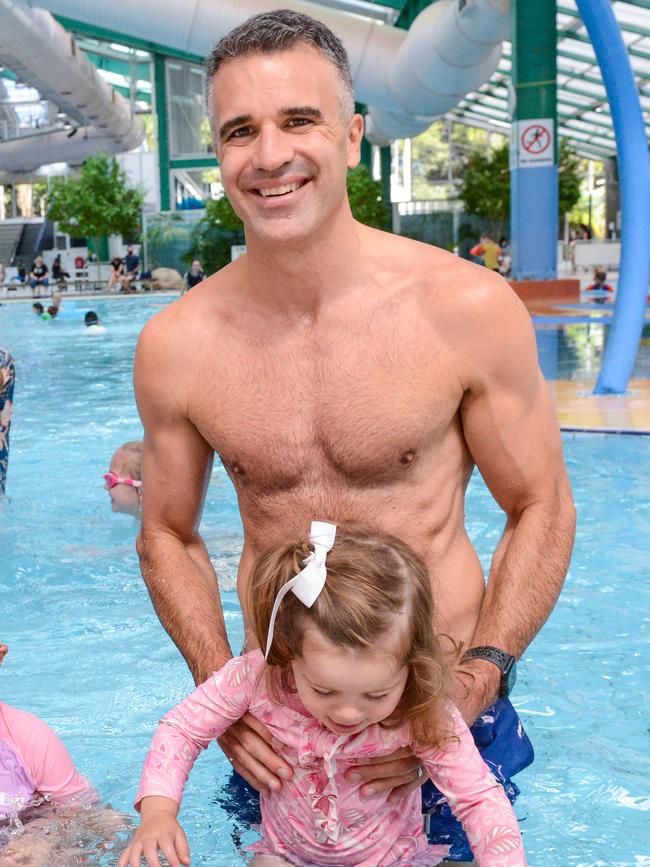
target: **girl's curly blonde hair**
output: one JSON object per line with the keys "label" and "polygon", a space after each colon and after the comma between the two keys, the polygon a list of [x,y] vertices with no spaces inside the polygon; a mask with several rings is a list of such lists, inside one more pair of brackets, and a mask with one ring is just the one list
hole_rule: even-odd
{"label": "girl's curly blonde hair", "polygon": [[[383,639],[397,630],[401,633],[400,655],[409,672],[403,695],[387,726],[396,727],[408,722],[414,739],[425,744],[443,746],[448,739],[451,727],[448,716],[448,665],[433,629],[433,602],[430,578],[422,561],[405,543],[390,535],[376,532],[357,524],[337,525],[335,542],[326,559],[327,579],[323,589],[313,606],[309,609],[291,592],[284,597],[277,615],[273,641],[266,664],[278,670],[283,689],[290,690],[291,660],[300,656],[305,629],[314,626],[332,643],[350,649],[381,648]],[[261,648],[265,648],[272,609],[279,590],[303,568],[304,561],[313,550],[307,535],[294,542],[275,545],[255,562],[248,588],[248,605],[256,638]],[[269,671],[271,686],[274,679]]]}

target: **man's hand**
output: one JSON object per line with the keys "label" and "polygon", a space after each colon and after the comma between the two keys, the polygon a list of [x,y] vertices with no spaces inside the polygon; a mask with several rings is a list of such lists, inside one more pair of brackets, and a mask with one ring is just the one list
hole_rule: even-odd
{"label": "man's hand", "polygon": [[393,803],[399,800],[424,784],[428,777],[422,768],[420,759],[416,757],[408,747],[404,747],[387,756],[372,758],[350,768],[345,775],[346,779],[352,783],[363,783],[360,790],[361,797],[368,797],[381,792],[392,790],[388,798],[388,803]]}
{"label": "man's hand", "polygon": [[471,726],[482,712],[496,701],[500,685],[500,671],[492,662],[480,659],[471,659],[458,664],[453,673],[452,684],[452,699],[468,726]]}
{"label": "man's hand", "polygon": [[258,792],[268,795],[271,790],[278,791],[281,787],[282,781],[292,778],[293,770],[271,748],[272,737],[268,730],[250,714],[247,714],[229,728],[217,741],[222,750],[237,772]]}

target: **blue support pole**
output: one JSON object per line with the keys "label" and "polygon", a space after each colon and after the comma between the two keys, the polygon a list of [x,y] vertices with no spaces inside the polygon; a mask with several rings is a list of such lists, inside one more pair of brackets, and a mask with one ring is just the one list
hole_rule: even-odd
{"label": "blue support pole", "polygon": [[622,219],[620,276],[611,329],[607,341],[601,371],[595,390],[596,394],[625,392],[632,373],[643,327],[650,269],[650,254],[648,246],[650,235],[650,167],[648,157],[648,146],[637,87],[623,39],[609,0],[575,0],[588,32],[596,54],[609,101],[617,145]]}

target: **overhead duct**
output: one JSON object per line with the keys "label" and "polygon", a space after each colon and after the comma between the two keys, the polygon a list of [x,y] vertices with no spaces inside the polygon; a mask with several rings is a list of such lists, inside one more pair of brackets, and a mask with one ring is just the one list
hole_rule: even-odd
{"label": "overhead duct", "polygon": [[491,77],[500,62],[502,40],[510,33],[509,0],[439,0],[421,12],[412,24],[390,70],[389,89],[401,106],[401,112],[371,111],[368,137],[373,143],[383,145],[395,138],[416,135],[426,129],[434,120],[454,107],[466,93],[477,89]]}
{"label": "overhead duct", "polygon": [[[41,165],[56,162],[80,162],[88,156],[101,150],[110,153],[119,153],[137,147],[144,139],[145,131],[141,120],[133,114],[130,104],[101,78],[94,66],[77,47],[73,37],[60,26],[49,13],[41,9],[33,9],[12,0],[0,0],[0,58],[21,80],[37,89],[44,97],[57,105],[79,127],[42,134],[34,133],[0,143],[0,171],[29,171]],[[77,128],[75,138],[70,137]]]}
{"label": "overhead duct", "polygon": [[154,15],[151,0],[39,0],[39,4],[54,13],[118,33],[132,34],[162,46],[204,57],[219,38],[250,16],[282,7],[304,12],[324,22],[341,38],[349,55],[358,99],[369,107],[368,136],[373,143],[386,144],[392,139],[416,135],[453,107],[463,95],[481,86],[496,68],[501,50],[500,42],[509,34],[509,0],[439,0],[419,14],[408,31],[303,0],[244,0],[234,3],[220,0],[156,0]]}

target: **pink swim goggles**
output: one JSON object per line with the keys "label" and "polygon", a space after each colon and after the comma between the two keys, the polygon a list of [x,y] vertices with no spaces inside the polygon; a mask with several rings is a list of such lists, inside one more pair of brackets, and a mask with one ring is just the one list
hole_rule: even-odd
{"label": "pink swim goggles", "polygon": [[131,486],[138,488],[142,486],[142,482],[140,481],[129,478],[123,478],[111,471],[103,475],[106,484],[106,488],[109,490],[120,484]]}

